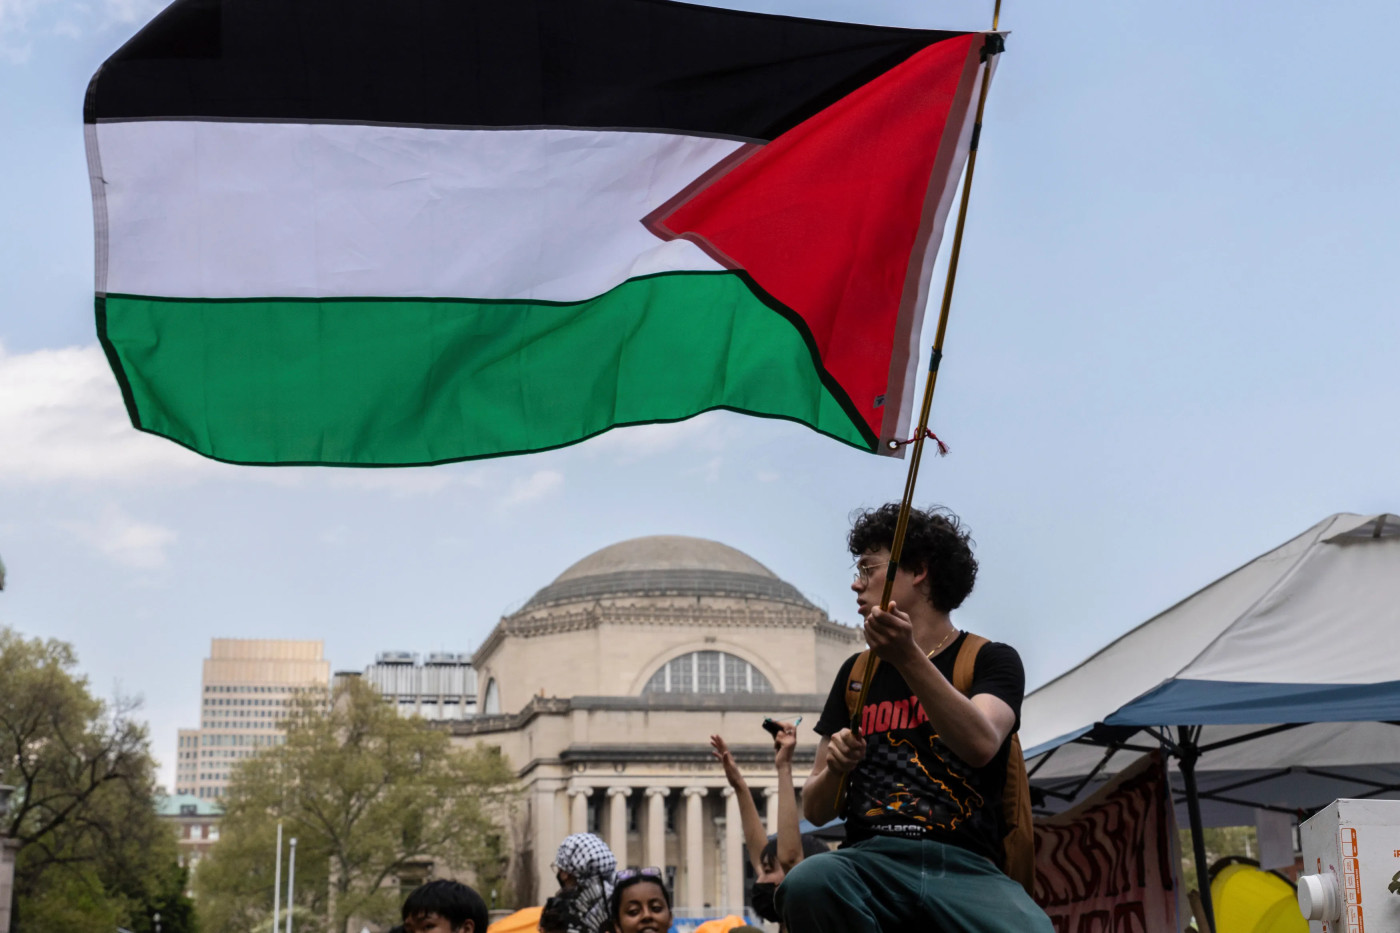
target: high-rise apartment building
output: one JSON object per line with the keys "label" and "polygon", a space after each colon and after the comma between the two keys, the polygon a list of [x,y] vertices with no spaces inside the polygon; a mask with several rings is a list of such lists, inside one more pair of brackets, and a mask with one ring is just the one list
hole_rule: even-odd
{"label": "high-rise apartment building", "polygon": [[314,689],[329,689],[330,665],[323,657],[323,642],[264,639],[214,639],[203,667],[200,728],[179,730],[176,791],[215,801],[224,795],[234,763],[283,740],[283,723],[298,693]]}

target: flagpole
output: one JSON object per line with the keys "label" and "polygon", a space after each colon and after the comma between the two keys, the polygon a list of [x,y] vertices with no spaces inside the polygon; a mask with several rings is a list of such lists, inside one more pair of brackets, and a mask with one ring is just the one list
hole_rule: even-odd
{"label": "flagpole", "polygon": [[[989,55],[982,66],[983,74],[956,224],[940,311],[918,423],[913,439],[909,466],[891,547],[880,606],[882,610],[888,610],[898,566],[901,558],[929,421],[932,401],[936,386],[958,267],[989,84],[991,59]],[[858,732],[862,713],[879,660],[873,653],[861,684],[857,702],[852,717],[852,729]],[[844,777],[838,790],[837,806],[838,812],[844,801],[846,783]],[[996,0],[992,30],[998,29],[1001,0]]]}
{"label": "flagpole", "polygon": [[279,925],[279,910],[280,906],[283,828],[283,823],[279,819],[277,826],[274,889],[274,907],[273,911],[271,933],[278,933]]}
{"label": "flagpole", "polygon": [[294,893],[294,881],[297,844],[297,837],[291,837],[290,842],[288,879],[286,902],[286,933],[293,933]]}

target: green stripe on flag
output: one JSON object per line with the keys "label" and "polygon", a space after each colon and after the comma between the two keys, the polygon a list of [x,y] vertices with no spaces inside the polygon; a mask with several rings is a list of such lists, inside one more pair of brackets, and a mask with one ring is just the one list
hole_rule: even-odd
{"label": "green stripe on flag", "polygon": [[874,444],[829,388],[801,331],[757,296],[741,273],[669,273],[627,281],[601,296],[580,302],[480,301],[453,299],[174,299],[111,294],[99,301],[99,332],[118,369],[135,424],[219,460],[251,464],[411,465],[504,455],[568,445],[620,425],[680,420],[716,408],[796,421],[866,451]]}

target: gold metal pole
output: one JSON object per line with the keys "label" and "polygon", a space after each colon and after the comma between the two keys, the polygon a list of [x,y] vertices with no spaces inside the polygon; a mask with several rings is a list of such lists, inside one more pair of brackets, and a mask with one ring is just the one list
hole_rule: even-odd
{"label": "gold metal pole", "polygon": [[[982,81],[945,285],[920,414],[899,511],[880,605],[882,610],[888,610],[895,578],[902,553],[931,410],[947,327],[959,261],[979,143],[984,110],[990,81],[990,55],[983,65]],[[864,675],[850,727],[858,732],[861,716],[880,660],[872,654]],[[838,813],[844,801],[846,782],[843,777],[837,796]],[[996,0],[992,30],[998,29],[1001,0]]]}

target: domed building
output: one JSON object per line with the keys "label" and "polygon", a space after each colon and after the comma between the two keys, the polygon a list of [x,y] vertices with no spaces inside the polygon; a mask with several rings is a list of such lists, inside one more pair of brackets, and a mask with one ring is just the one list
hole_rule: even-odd
{"label": "domed building", "polygon": [[678,906],[687,913],[737,912],[745,901],[746,877],[737,803],[708,747],[711,733],[726,737],[773,832],[776,828],[776,786],[771,740],[761,728],[762,718],[803,719],[795,770],[800,784],[814,756],[814,725],[839,665],[862,645],[859,630],[838,624],[754,558],[718,542],[681,536],[654,536],[613,544],[576,562],[496,626],[472,659],[482,691],[482,716],[452,724],[455,742],[497,744],[516,767],[524,790],[517,838],[510,840],[512,888],[520,904],[539,903],[556,889],[551,864],[559,841],[571,832],[594,831],[606,838],[622,866],[659,866],[670,875]]}

